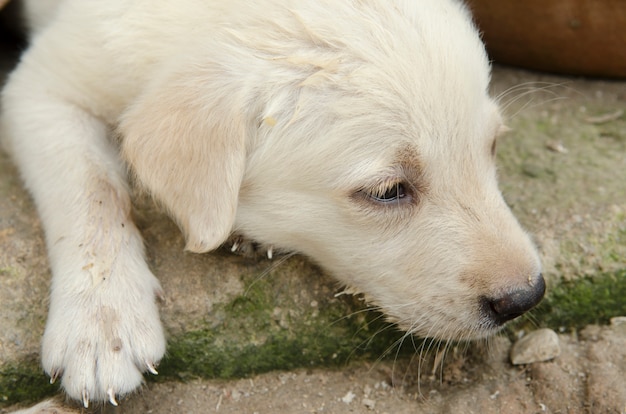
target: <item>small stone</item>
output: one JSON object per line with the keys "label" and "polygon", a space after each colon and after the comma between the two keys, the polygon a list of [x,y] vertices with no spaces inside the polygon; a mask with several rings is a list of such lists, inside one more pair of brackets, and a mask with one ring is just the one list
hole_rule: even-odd
{"label": "small stone", "polygon": [[354,399],[356,395],[351,391],[349,391],[340,399],[346,404],[350,404]]}
{"label": "small stone", "polygon": [[550,141],[546,143],[546,145],[547,149],[551,150],[551,151],[563,154],[565,154],[569,151],[565,148],[561,141]]}
{"label": "small stone", "polygon": [[534,164],[528,163],[526,163],[522,165],[522,170],[523,174],[529,177],[533,178],[537,178],[543,175],[544,170],[541,166]]}
{"label": "small stone", "polygon": [[370,410],[374,410],[375,408],[376,403],[374,400],[367,398],[363,398],[362,402],[364,406]]}
{"label": "small stone", "polygon": [[614,317],[610,319],[610,322],[611,326],[615,333],[626,336],[626,316],[617,316],[619,317]]}
{"label": "small stone", "polygon": [[560,348],[558,335],[553,330],[547,329],[539,329],[528,334],[516,342],[511,349],[510,356],[511,361],[514,365],[527,364],[550,360],[560,355]]}

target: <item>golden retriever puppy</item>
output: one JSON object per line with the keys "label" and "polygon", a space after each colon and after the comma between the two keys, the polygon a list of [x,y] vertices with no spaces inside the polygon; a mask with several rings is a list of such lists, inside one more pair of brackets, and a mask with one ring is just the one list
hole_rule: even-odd
{"label": "golden retriever puppy", "polygon": [[412,334],[445,339],[468,339],[488,336],[541,300],[545,286],[536,249],[509,210],[498,189],[494,162],[495,141],[502,124],[496,103],[487,95],[490,67],[481,41],[465,7],[455,0],[228,0],[112,0],[97,2],[67,0],[39,15],[32,41],[2,93],[2,135],[36,203],[45,231],[53,276],[48,319],[42,345],[42,364],[53,381],[60,377],[67,395],[83,402],[115,400],[140,386],[143,371],[153,373],[166,348],[155,297],[161,288],[145,262],[141,235],[129,217],[130,205],[126,169],[166,209],[185,234],[188,250],[200,253],[218,248],[234,231],[260,243],[304,254],[384,311],[390,319]]}

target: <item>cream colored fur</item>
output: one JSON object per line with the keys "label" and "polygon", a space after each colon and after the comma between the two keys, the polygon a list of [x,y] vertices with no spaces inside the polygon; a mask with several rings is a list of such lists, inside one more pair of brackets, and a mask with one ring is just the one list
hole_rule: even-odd
{"label": "cream colored fur", "polygon": [[[130,205],[125,166],[178,223],[192,252],[207,252],[221,245],[233,231],[279,249],[303,253],[367,298],[409,333],[445,339],[467,339],[487,336],[498,329],[484,314],[480,301],[529,284],[541,272],[536,250],[511,213],[498,191],[492,146],[502,124],[496,103],[487,94],[490,68],[481,42],[465,7],[453,0],[262,0],[252,1],[182,0],[112,0],[97,2],[67,0],[33,40],[3,92],[3,136],[37,205],[45,229],[53,276],[49,315],[41,351],[44,369],[55,379],[59,376],[68,395],[84,402],[109,400],[137,389],[144,371],[152,371],[166,350],[154,296],[160,292],[159,284],[145,263],[141,236],[129,217]],[[392,202],[374,199],[400,183],[406,195]]]}

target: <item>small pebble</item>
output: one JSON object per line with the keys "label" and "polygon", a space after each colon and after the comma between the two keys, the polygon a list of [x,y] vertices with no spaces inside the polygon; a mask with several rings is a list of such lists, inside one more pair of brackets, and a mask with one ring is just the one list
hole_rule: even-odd
{"label": "small pebble", "polygon": [[614,317],[610,319],[610,322],[611,326],[615,332],[621,335],[625,335],[626,337],[626,316],[617,316],[619,317]]}
{"label": "small pebble", "polygon": [[363,398],[362,403],[370,410],[374,410],[375,408],[375,404],[376,404],[374,400],[367,398]]}
{"label": "small pebble", "polygon": [[514,365],[527,364],[537,362],[548,361],[560,355],[560,348],[558,335],[553,330],[547,329],[539,329],[528,334],[516,342],[511,349],[510,356],[511,361]]}
{"label": "small pebble", "polygon": [[349,391],[340,399],[346,404],[350,404],[354,399],[356,395],[351,391]]}

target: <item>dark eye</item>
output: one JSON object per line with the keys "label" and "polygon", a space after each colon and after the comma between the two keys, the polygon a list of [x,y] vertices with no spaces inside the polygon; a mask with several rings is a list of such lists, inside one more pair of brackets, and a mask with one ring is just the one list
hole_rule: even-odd
{"label": "dark eye", "polygon": [[375,201],[382,203],[387,203],[397,201],[407,196],[406,191],[404,184],[400,183],[395,183],[390,186],[386,188],[381,189],[380,191],[376,191],[369,194],[370,197]]}

